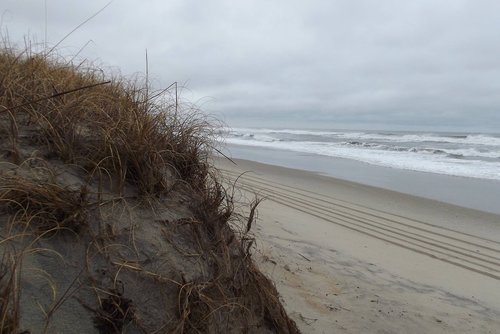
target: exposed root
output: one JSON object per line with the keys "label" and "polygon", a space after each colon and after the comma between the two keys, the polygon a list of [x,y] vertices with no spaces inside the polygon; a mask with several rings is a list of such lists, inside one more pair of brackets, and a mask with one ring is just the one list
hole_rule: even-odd
{"label": "exposed root", "polygon": [[123,298],[122,294],[116,291],[109,291],[108,296],[100,300],[99,309],[95,310],[96,315],[95,316],[94,321],[100,333],[105,334],[122,333],[123,327],[134,319],[134,311],[131,299]]}

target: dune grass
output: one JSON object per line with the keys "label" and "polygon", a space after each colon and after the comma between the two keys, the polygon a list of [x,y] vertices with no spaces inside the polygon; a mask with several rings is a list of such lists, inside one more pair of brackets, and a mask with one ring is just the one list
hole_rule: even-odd
{"label": "dune grass", "polygon": [[20,135],[19,128],[28,125],[37,130],[33,139],[46,145],[50,154],[54,154],[67,163],[74,163],[85,167],[91,175],[115,176],[114,185],[116,191],[121,192],[126,182],[134,184],[140,193],[157,197],[168,193],[172,186],[172,178],[181,180],[194,187],[204,182],[208,175],[207,157],[212,139],[212,127],[207,121],[206,117],[195,109],[176,112],[178,107],[156,92],[150,92],[147,83],[115,77],[108,78],[99,70],[84,64],[75,65],[53,56],[3,49],[0,53],[1,94],[0,99],[0,117],[10,119],[9,129],[3,130],[8,133],[12,156],[17,158],[16,137]]}
{"label": "dune grass", "polygon": [[[38,238],[69,230],[76,235],[86,235],[87,226],[101,223],[99,208],[114,200],[154,204],[151,208],[180,193],[188,197],[192,217],[182,221],[196,250],[194,254],[183,254],[187,257],[196,256],[209,267],[210,279],[191,280],[166,278],[134,264],[112,262],[108,253],[104,256],[116,270],[115,282],[120,273],[128,271],[138,273],[160,284],[174,284],[177,293],[172,297],[178,305],[172,332],[180,333],[219,332],[234,325],[229,318],[246,319],[241,328],[255,328],[255,322],[276,333],[298,333],[295,323],[289,319],[280,302],[274,285],[260,272],[251,259],[253,237],[249,234],[258,202],[251,204],[250,217],[241,217],[234,213],[233,197],[223,186],[218,173],[209,163],[215,142],[216,126],[199,110],[151,89],[147,81],[106,75],[102,70],[89,63],[75,63],[53,54],[33,53],[29,49],[19,51],[5,45],[0,51],[0,150],[5,166],[0,166],[0,213],[8,214],[9,231],[20,222],[24,232],[32,231]],[[130,321],[139,324],[140,319],[134,315],[134,301],[111,288],[100,287],[92,279],[95,291],[116,291],[99,297],[97,306],[85,306],[95,313],[94,323],[101,332],[120,332]],[[17,297],[20,291],[15,279],[19,264],[11,259],[22,259],[19,253],[12,257],[4,257],[0,264],[0,333],[10,333],[19,330],[19,306]],[[99,226],[91,242],[106,250],[103,240],[112,238],[109,226]],[[72,184],[58,175],[59,170],[70,170],[80,182]],[[234,230],[235,221],[241,221],[241,232]],[[0,245],[11,237],[3,236]]]}
{"label": "dune grass", "polygon": [[51,230],[59,231],[67,229],[77,232],[86,225],[86,209],[91,205],[87,200],[87,189],[84,185],[78,190],[68,189],[54,182],[15,175],[10,176],[0,175],[0,206],[5,208],[16,215],[17,221],[25,223],[27,228],[32,228],[41,233]]}
{"label": "dune grass", "polygon": [[20,315],[19,304],[18,272],[17,263],[10,255],[11,254],[4,253],[0,263],[0,334],[16,333],[19,329],[19,319]]}

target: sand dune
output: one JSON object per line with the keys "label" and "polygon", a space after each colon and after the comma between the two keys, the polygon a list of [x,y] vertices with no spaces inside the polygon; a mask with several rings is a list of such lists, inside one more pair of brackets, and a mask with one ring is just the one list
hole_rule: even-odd
{"label": "sand dune", "polygon": [[236,229],[236,221],[250,225],[255,219],[233,214],[233,206],[208,160],[212,153],[214,127],[200,111],[151,89],[148,80],[108,74],[86,61],[76,65],[53,50],[42,50],[28,42],[24,50],[11,49],[8,39],[4,39],[0,54],[0,333],[300,333],[285,312],[272,282],[259,271],[249,253],[254,239]]}
{"label": "sand dune", "polygon": [[276,283],[287,309],[305,333],[328,333],[338,330],[354,333],[362,332],[399,333],[403,332],[428,333],[494,333],[500,330],[500,281],[500,217],[494,215],[380,189],[364,186],[310,173],[238,160],[238,167],[223,161],[219,162],[229,180],[238,180],[237,186],[247,197],[255,193],[266,199],[260,208],[257,251],[260,255],[261,265]]}

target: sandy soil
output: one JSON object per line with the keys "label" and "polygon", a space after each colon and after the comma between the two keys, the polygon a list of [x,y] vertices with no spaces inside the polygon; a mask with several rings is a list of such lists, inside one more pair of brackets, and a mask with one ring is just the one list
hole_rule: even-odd
{"label": "sandy soil", "polygon": [[275,282],[286,308],[304,333],[500,333],[500,216],[340,180],[312,173],[238,160],[236,166],[223,159],[216,163],[222,168],[229,181],[234,180],[242,173],[237,183],[243,197],[250,197],[254,194],[265,198],[259,209],[259,217],[255,232],[258,240],[255,252],[260,266]]}

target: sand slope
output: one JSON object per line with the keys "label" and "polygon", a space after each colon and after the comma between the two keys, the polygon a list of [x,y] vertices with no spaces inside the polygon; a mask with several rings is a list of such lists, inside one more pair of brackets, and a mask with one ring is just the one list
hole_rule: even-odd
{"label": "sand slope", "polygon": [[221,184],[208,160],[212,153],[214,127],[200,111],[149,89],[149,82],[110,75],[86,62],[76,64],[57,55],[54,51],[14,50],[4,41],[0,58],[0,333],[299,333],[295,323],[287,316],[272,282],[260,272],[249,253],[254,240],[244,227],[251,225],[254,219],[234,214],[231,198]]}
{"label": "sand slope", "polygon": [[490,214],[321,176],[310,173],[238,160],[236,167],[225,161],[219,162],[230,180],[235,180],[243,171],[251,171],[239,177],[237,185],[245,197],[255,193],[267,199],[260,205],[258,230],[260,265],[274,280],[288,310],[304,332],[313,333],[347,332],[352,333],[497,333],[500,329],[500,224],[500,217]]}

